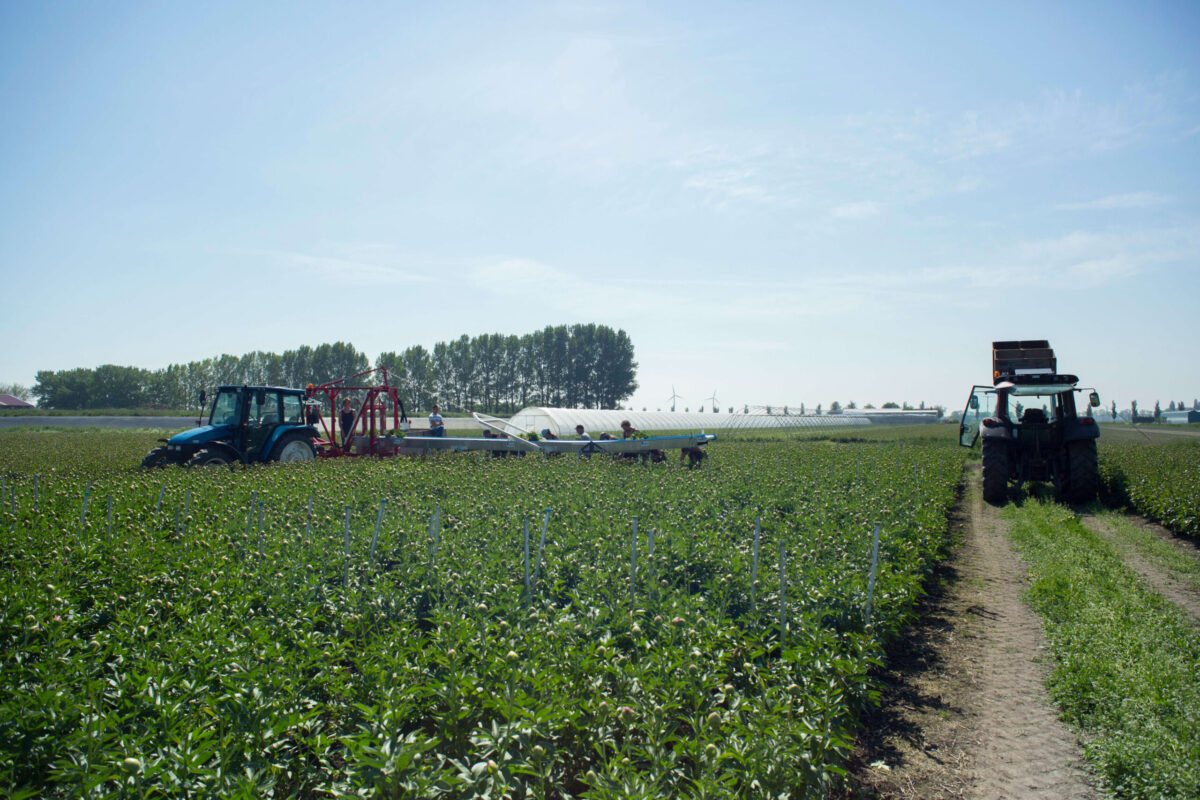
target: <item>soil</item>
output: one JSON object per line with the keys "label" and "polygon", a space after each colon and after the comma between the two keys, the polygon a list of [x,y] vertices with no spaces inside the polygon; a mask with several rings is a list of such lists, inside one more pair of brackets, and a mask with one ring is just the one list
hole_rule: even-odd
{"label": "soil", "polygon": [[857,747],[849,796],[857,798],[1051,798],[1072,800],[1099,797],[1074,735],[1059,719],[1043,685],[1048,666],[1039,659],[1044,645],[1041,621],[1023,602],[1026,568],[1009,544],[1000,510],[982,502],[978,465],[967,472],[966,491],[953,523],[962,541],[935,578],[933,590],[919,609],[919,621],[887,654],[882,704],[865,722],[866,730]]}

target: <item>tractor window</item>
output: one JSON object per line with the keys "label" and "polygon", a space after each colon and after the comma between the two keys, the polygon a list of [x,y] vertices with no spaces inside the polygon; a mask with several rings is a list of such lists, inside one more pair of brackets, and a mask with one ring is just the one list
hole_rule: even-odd
{"label": "tractor window", "polygon": [[1008,399],[1008,418],[1016,422],[1033,424],[1049,422],[1056,420],[1060,417],[1056,395],[1021,395],[1013,394]]}
{"label": "tractor window", "polygon": [[296,395],[282,395],[283,403],[284,421],[288,423],[293,423],[297,424],[302,423],[302,405],[301,398]]}
{"label": "tractor window", "polygon": [[280,421],[280,414],[279,395],[274,392],[268,392],[263,395],[263,403],[259,405],[257,396],[252,395],[250,401],[249,424],[254,425],[277,425]]}
{"label": "tractor window", "polygon": [[240,393],[236,391],[222,391],[217,395],[210,420],[211,425],[239,425],[239,405]]}

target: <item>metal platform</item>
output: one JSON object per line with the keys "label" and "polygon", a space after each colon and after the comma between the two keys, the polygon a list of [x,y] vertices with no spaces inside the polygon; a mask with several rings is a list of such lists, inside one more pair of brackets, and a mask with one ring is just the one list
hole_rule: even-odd
{"label": "metal platform", "polygon": [[530,441],[518,437],[498,438],[408,436],[401,441],[396,449],[397,454],[419,455],[430,452],[450,451],[455,452],[484,451],[499,453],[575,454],[584,457],[596,454],[647,454],[654,450],[679,450],[702,446],[716,439],[716,434],[690,434],[686,435],[629,439],[565,440],[561,439]]}
{"label": "metal platform", "polygon": [[622,439],[529,439],[530,432],[508,421],[476,412],[473,416],[487,431],[494,432],[495,437],[446,437],[408,436],[399,442],[396,454],[419,454],[441,451],[465,452],[472,451],[486,451],[496,453],[538,453],[546,455],[571,453],[583,457],[604,453],[615,455],[635,455],[648,454],[652,451],[683,450],[702,446],[716,439],[716,435],[703,433],[671,436]]}

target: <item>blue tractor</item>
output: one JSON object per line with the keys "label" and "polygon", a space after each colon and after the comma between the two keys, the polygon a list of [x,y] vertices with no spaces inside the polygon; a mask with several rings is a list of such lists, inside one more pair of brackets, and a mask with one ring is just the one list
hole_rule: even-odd
{"label": "blue tractor", "polygon": [[[213,401],[207,424],[178,434],[151,450],[143,460],[142,467],[158,467],[174,464],[189,466],[227,465],[237,462],[246,463],[308,461],[316,456],[314,441],[319,435],[306,413],[304,390],[273,387],[245,386],[220,386]],[[205,392],[200,392],[200,406],[204,408]]]}

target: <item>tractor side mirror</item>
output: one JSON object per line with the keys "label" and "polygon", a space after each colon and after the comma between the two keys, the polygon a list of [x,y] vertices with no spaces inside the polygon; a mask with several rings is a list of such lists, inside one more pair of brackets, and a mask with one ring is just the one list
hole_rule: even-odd
{"label": "tractor side mirror", "polygon": [[200,390],[198,397],[198,404],[202,409],[205,405],[206,401],[206,394],[205,390]]}
{"label": "tractor side mirror", "polygon": [[1089,403],[1091,407],[1095,408],[1100,406],[1100,397],[1096,391],[1092,391],[1089,396]]}
{"label": "tractor side mirror", "polygon": [[980,406],[979,400],[977,396],[971,396],[969,403],[970,408],[975,411],[979,410]]}

